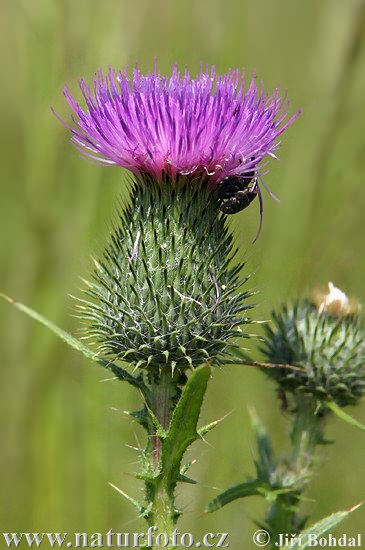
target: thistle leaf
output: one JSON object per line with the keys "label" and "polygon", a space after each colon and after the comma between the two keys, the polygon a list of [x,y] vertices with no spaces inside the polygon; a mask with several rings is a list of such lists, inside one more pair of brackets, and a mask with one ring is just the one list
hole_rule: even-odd
{"label": "thistle leaf", "polygon": [[132,376],[124,369],[105,358],[100,356],[73,336],[62,329],[42,315],[25,305],[9,297],[2,293],[0,293],[0,297],[2,298],[19,310],[46,327],[71,347],[82,353],[86,357],[90,359],[112,371],[115,376],[119,379],[125,381],[138,388],[145,394],[147,390],[142,381]]}
{"label": "thistle leaf", "polygon": [[228,415],[225,415],[225,416],[204,426],[199,429],[198,432],[199,436],[202,437],[207,434],[207,433],[213,429],[223,421]]}
{"label": "thistle leaf", "polygon": [[210,375],[210,367],[206,366],[202,366],[193,371],[186,385],[175,410],[171,421],[170,426],[162,445],[161,462],[161,469],[164,473],[167,484],[174,486],[180,477],[180,466],[183,456],[189,445],[200,437],[197,431],[197,425],[203,400]]}
{"label": "thistle leaf", "polygon": [[269,471],[272,464],[274,460],[274,455],[269,435],[264,425],[253,408],[250,409],[251,424],[255,435],[260,459],[260,463],[265,469]]}
{"label": "thistle leaf", "polygon": [[148,414],[155,429],[155,435],[156,435],[162,439],[166,438],[166,432],[158,420],[156,416],[148,405],[148,403],[145,404],[147,413]]}
{"label": "thistle leaf", "polygon": [[240,498],[257,495],[262,495],[266,496],[268,491],[270,491],[270,489],[267,485],[258,480],[254,480],[235,485],[217,496],[213,500],[209,502],[206,508],[207,513],[213,512],[234,501]]}
{"label": "thistle leaf", "polygon": [[290,542],[290,548],[299,548],[302,550],[309,547],[309,546],[313,546],[313,541],[311,544],[311,537],[308,535],[315,535],[317,538],[327,533],[342,522],[344,520],[354,511],[362,505],[361,503],[347,510],[340,511],[324,518],[302,532],[300,537],[291,541]]}
{"label": "thistle leaf", "polygon": [[120,494],[134,506],[142,517],[146,517],[147,515],[147,511],[146,507],[141,504],[137,501],[128,495],[123,491],[110,482],[109,481],[109,485],[116,491]]}
{"label": "thistle leaf", "polygon": [[326,406],[339,418],[349,424],[364,431],[365,431],[365,426],[355,419],[350,415],[344,411],[341,407],[334,402],[333,401],[331,402],[326,402]]}
{"label": "thistle leaf", "polygon": [[178,481],[182,483],[195,484],[199,483],[195,480],[183,474],[180,474],[178,478]]}

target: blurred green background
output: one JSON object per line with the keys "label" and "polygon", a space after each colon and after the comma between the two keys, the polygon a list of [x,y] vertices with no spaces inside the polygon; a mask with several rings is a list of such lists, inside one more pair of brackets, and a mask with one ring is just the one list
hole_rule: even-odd
{"label": "blurred green background", "polygon": [[[243,66],[249,74],[255,69],[269,91],[278,85],[289,90],[293,112],[301,105],[303,114],[284,136],[279,162],[271,161],[267,184],[282,200],[277,205],[265,191],[264,230],[257,244],[250,246],[258,225],[258,205],[232,218],[237,241],[247,262],[247,272],[256,272],[249,284],[259,291],[254,317],[267,320],[273,305],[325,285],[330,280],[351,295],[365,303],[364,215],[365,211],[365,3],[353,0],[103,0],[3,0],[0,32],[2,64],[1,108],[1,193],[0,226],[1,278],[0,289],[37,309],[69,331],[78,331],[70,294],[79,293],[80,276],[86,276],[91,268],[90,254],[103,244],[118,196],[125,194],[121,169],[101,167],[82,160],[68,142],[69,134],[51,114],[50,104],[67,120],[70,114],[60,90],[67,81],[75,92],[79,76],[89,77],[100,67],[133,65],[137,59],[142,70],[152,69],[155,56],[162,72],[168,72],[175,61],[197,74],[201,62],[215,65],[219,72]],[[0,531],[141,531],[144,526],[131,507],[106,484],[109,480],[137,499],[140,491],[130,474],[138,470],[137,454],[126,445],[136,446],[143,435],[121,412],[139,406],[139,395],[121,382],[100,382],[109,374],[87,362],[42,328],[3,302],[0,306],[1,337],[0,404]],[[192,456],[199,458],[191,474],[203,484],[181,488],[179,502],[186,510],[179,528],[199,536],[205,531],[229,531],[231,549],[252,548],[253,521],[261,516],[264,506],[260,499],[241,500],[212,515],[202,514],[205,504],[220,490],[253,474],[252,449],[254,443],[248,420],[247,405],[254,405],[272,433],[278,449],[285,447],[289,421],[280,410],[272,384],[252,367],[230,367],[213,373],[202,419],[208,421],[233,412],[208,438],[209,442],[196,445]],[[325,449],[306,507],[314,519],[364,500],[365,434],[332,419],[327,436],[337,442]],[[360,508],[338,532],[357,533],[363,529],[365,514]],[[349,412],[365,422],[365,406]]]}

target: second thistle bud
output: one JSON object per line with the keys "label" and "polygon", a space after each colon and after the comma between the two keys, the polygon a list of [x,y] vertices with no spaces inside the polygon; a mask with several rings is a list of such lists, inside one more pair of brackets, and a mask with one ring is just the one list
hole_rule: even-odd
{"label": "second thistle bud", "polygon": [[298,302],[273,313],[273,326],[267,326],[263,352],[271,363],[285,363],[300,367],[302,371],[277,368],[267,370],[268,375],[276,380],[281,390],[314,397],[320,403],[333,402],[342,407],[356,403],[365,393],[365,332],[359,316],[359,309],[349,300],[345,294],[331,284],[328,294],[316,298],[316,304],[306,301]]}

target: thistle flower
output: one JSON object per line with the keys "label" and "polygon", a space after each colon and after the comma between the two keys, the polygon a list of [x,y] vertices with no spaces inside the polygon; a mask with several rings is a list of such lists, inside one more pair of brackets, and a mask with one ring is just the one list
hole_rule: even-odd
{"label": "thistle flower", "polygon": [[284,363],[302,367],[303,371],[290,371],[279,368],[275,369],[268,369],[267,374],[276,380],[282,391],[291,393],[295,396],[311,396],[325,408],[327,402],[333,402],[341,407],[356,404],[365,393],[365,333],[359,315],[359,311],[343,292],[330,283],[328,294],[316,299],[316,305],[308,301],[298,302],[273,313],[273,326],[266,326],[263,352],[271,363]]}
{"label": "thistle flower", "polygon": [[92,81],[92,92],[83,78],[79,83],[87,109],[80,106],[68,88],[64,88],[64,95],[76,116],[73,120],[75,128],[70,127],[73,134],[71,141],[82,154],[105,164],[114,164],[127,168],[136,174],[147,173],[160,181],[166,174],[174,181],[179,175],[193,174],[197,177],[207,177],[214,184],[229,176],[259,170],[260,163],[268,156],[276,158],[275,153],[280,144],[278,138],[299,115],[299,111],[286,121],[289,102],[280,96],[278,87],[271,96],[256,85],[254,76],[245,92],[245,75],[237,70],[222,76],[216,74],[214,68],[202,70],[197,78],[192,78],[186,69],[182,75],[174,64],[171,77],[161,76],[157,70],[144,76],[136,67],[130,77],[127,70],[123,72],[110,69],[105,77],[100,70]]}
{"label": "thistle flower", "polygon": [[71,142],[86,156],[107,164],[115,164],[128,169],[134,174],[130,203],[121,214],[102,259],[97,261],[95,275],[86,292],[94,301],[84,300],[81,306],[83,316],[91,322],[89,333],[97,339],[103,352],[139,367],[181,369],[222,362],[222,355],[231,351],[230,339],[243,335],[240,326],[250,321],[246,316],[248,292],[243,293],[238,275],[242,265],[228,266],[237,251],[232,247],[232,236],[226,225],[226,217],[219,213],[220,197],[212,191],[222,179],[239,174],[255,175],[256,181],[266,156],[275,156],[281,134],[295,119],[299,113],[287,120],[288,100],[280,98],[278,89],[270,96],[256,86],[253,78],[244,92],[244,75],[235,70],[218,77],[213,68],[192,79],[187,71],[180,75],[176,64],[169,79],[156,71],[144,77],[136,67],[131,75],[110,69],[105,77],[100,70],[93,80],[93,93],[82,78],[80,86],[87,108],[83,110],[66,87],[63,93],[75,114]]}

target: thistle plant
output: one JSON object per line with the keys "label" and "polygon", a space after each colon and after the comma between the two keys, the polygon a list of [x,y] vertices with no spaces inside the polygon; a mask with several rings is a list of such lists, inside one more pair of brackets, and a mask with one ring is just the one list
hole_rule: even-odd
{"label": "thistle plant", "polygon": [[[268,432],[256,414],[252,412],[252,423],[257,442],[258,457],[255,463],[257,479],[232,487],[214,499],[208,506],[208,511],[213,511],[238,498],[253,495],[261,495],[270,502],[266,519],[259,524],[270,534],[272,549],[283,543],[280,535],[298,536],[304,529],[307,519],[300,512],[300,502],[306,487],[312,479],[318,459],[317,447],[330,443],[325,438],[326,425],[332,413],[354,426],[365,430],[365,428],[343,409],[350,405],[357,405],[365,394],[365,331],[361,319],[359,305],[331,283],[329,283],[329,293],[317,295],[311,300],[299,300],[292,304],[283,306],[272,314],[273,322],[264,326],[265,333],[261,349],[268,364],[277,367],[262,370],[276,382],[282,409],[290,416],[291,423],[290,440],[291,453],[278,457],[273,449]],[[327,529],[331,528],[344,519],[353,510],[349,510],[328,521]],[[285,369],[277,364],[290,365],[296,368]],[[320,521],[318,529],[322,529],[324,524]],[[312,531],[316,533],[316,525]]]}
{"label": "thistle plant", "polygon": [[241,338],[249,336],[251,292],[244,286],[248,278],[241,275],[243,266],[228,223],[229,214],[245,209],[258,195],[262,219],[262,196],[260,186],[268,158],[275,158],[280,136],[298,116],[299,111],[288,119],[288,100],[281,98],[279,88],[271,96],[256,85],[254,76],[246,88],[243,72],[231,71],[221,77],[212,69],[202,70],[196,78],[191,78],[187,70],[182,73],[174,65],[171,77],[161,76],[157,70],[144,76],[136,67],[131,73],[111,70],[105,75],[99,70],[90,89],[83,78],[79,84],[86,106],[81,106],[66,86],[63,93],[73,112],[72,125],[63,122],[72,132],[71,142],[84,156],[105,164],[115,164],[130,171],[128,203],[121,208],[102,255],[95,260],[95,271],[85,286],[84,296],[78,299],[79,314],[86,323],[86,334],[96,346],[94,351],[21,304],[16,305],[48,326],[74,347],[111,370],[117,378],[127,381],[140,390],[143,397],[143,409],[130,413],[147,431],[147,444],[141,455],[143,470],[137,476],[145,482],[145,501],[140,503],[128,497],[151,526],[170,535],[180,513],[175,504],[175,490],[178,482],[195,482],[186,476],[188,467],[181,462],[189,445],[214,427],[216,422],[197,430],[199,414],[212,368],[233,361]]}

